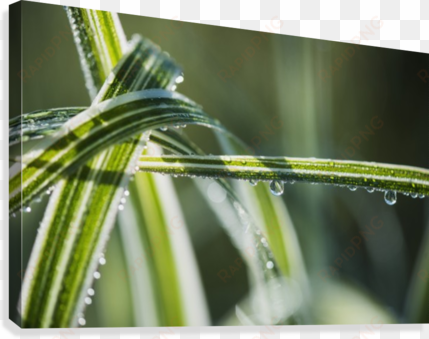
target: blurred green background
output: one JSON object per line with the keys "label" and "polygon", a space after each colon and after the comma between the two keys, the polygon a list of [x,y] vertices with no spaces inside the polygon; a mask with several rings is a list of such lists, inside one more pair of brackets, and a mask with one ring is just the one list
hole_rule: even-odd
{"label": "blurred green background", "polygon": [[[273,34],[262,35],[258,32],[120,14],[121,21],[128,39],[136,33],[151,39],[183,66],[185,80],[177,90],[202,105],[207,113],[217,118],[259,155],[330,158],[385,162],[429,168],[428,137],[429,118],[428,87],[416,74],[422,69],[429,69],[429,56],[425,54]],[[334,187],[297,184],[286,186],[284,195],[278,199],[285,199],[298,234],[311,282],[319,298],[328,297],[330,282],[340,279],[364,290],[400,318],[406,297],[406,291],[428,222],[428,199],[414,199],[400,195],[395,206],[387,206],[381,193],[370,194],[360,189],[355,192]],[[22,17],[23,41],[22,67],[31,75],[22,86],[24,112],[45,108],[90,105],[89,99],[65,12],[61,6],[26,2]],[[240,270],[225,284],[216,274],[228,267],[239,255],[189,178],[174,179],[184,210],[202,277],[213,323],[219,325],[248,290],[245,267]],[[94,303],[86,311],[87,326],[132,326],[131,299],[128,287],[118,274],[125,264],[116,229],[111,238],[106,255],[108,264],[101,268],[102,279],[96,282]],[[384,226],[374,232],[350,260],[333,276],[321,279],[350,244],[352,238],[371,224],[373,218]],[[23,268],[28,260],[46,202],[46,197],[32,213],[24,216],[23,253]],[[185,130],[197,144],[208,153],[220,154],[214,136],[202,127],[189,127]],[[15,312],[20,288],[19,284],[10,284],[11,312]],[[254,54],[237,67],[235,61],[250,47],[254,48]],[[329,78],[324,77],[338,58],[344,59],[341,67]],[[231,65],[237,68],[232,78],[222,79],[218,72],[230,69]],[[11,219],[10,237],[19,236],[17,221]],[[30,72],[43,53],[47,57],[36,71]],[[355,54],[347,60],[342,56],[350,46]],[[11,257],[10,264],[18,273],[21,264]],[[336,297],[347,305],[347,296],[338,290]],[[55,55],[47,56],[45,49],[52,47]],[[254,47],[255,37],[260,37],[259,50]],[[373,134],[360,134],[368,128]],[[10,111],[10,118],[21,113]]]}

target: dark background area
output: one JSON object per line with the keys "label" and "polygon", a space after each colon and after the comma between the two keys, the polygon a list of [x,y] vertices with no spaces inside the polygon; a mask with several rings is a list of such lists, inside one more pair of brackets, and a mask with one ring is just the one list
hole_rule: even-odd
{"label": "dark background area", "polygon": [[[429,168],[428,136],[429,120],[428,82],[424,83],[417,73],[423,69],[429,70],[429,56],[425,54],[273,34],[262,35],[258,32],[120,14],[120,18],[128,39],[136,33],[151,39],[183,66],[185,81],[176,90],[202,105],[207,113],[215,117],[260,155],[277,156],[313,157],[384,162]],[[404,304],[406,291],[428,221],[428,199],[414,199],[400,195],[395,206],[386,205],[381,193],[370,194],[360,189],[355,192],[342,188],[297,184],[286,186],[283,198],[286,202],[296,228],[313,287],[323,288],[323,281],[318,273],[329,268],[350,244],[350,240],[375,219],[383,221],[383,227],[375,232],[360,251],[336,273],[335,278],[346,280],[364,289],[377,300],[388,306],[393,313],[400,317]],[[24,2],[22,66],[30,75],[37,59],[51,47],[55,51],[23,84],[23,113],[44,108],[90,105],[89,99],[65,12],[61,6]],[[213,320],[216,324],[247,291],[246,270],[239,271],[231,282],[225,283],[216,275],[218,271],[228,266],[238,255],[212,213],[200,197],[190,179],[175,179],[195,248]],[[113,265],[103,267],[105,279],[98,281],[96,287],[106,297],[94,298],[94,305],[87,309],[87,326],[107,323],[111,326],[130,326],[128,287],[114,274]],[[47,198],[31,214],[24,216],[22,247],[23,263],[25,268]],[[197,144],[208,153],[220,154],[214,136],[201,127],[189,127],[185,130]],[[107,254],[115,258],[117,267],[125,264],[114,232]],[[10,302],[17,303],[20,288],[19,284],[10,284]],[[17,218],[10,221],[10,238],[19,237]],[[254,54],[237,67],[234,61],[248,51],[253,48]],[[10,267],[21,271],[19,257],[10,257]],[[112,316],[99,311],[107,308],[120,310]],[[324,77],[331,67],[338,68],[328,79]],[[227,69],[230,78],[223,79],[218,73]],[[340,68],[335,62],[339,57],[343,60]],[[260,37],[259,50],[253,43]],[[21,114],[11,110],[10,117]],[[231,65],[236,68],[231,76]],[[19,76],[10,72],[10,78]]]}

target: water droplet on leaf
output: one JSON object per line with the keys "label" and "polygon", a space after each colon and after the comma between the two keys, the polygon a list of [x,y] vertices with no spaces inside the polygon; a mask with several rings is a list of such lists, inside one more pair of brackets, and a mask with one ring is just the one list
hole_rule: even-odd
{"label": "water droplet on leaf", "polygon": [[389,205],[394,205],[396,203],[397,199],[397,195],[396,191],[386,191],[385,194],[384,198],[386,203]]}
{"label": "water droplet on leaf", "polygon": [[283,182],[275,180],[274,180],[270,182],[270,190],[273,195],[278,196],[282,195],[284,191],[284,186]]}
{"label": "water droplet on leaf", "polygon": [[258,183],[258,181],[256,180],[253,179],[249,180],[250,185],[252,186],[256,186]]}

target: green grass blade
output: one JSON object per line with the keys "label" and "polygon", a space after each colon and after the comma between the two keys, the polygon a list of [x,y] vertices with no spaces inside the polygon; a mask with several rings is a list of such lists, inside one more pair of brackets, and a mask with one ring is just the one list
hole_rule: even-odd
{"label": "green grass blade", "polygon": [[44,191],[68,171],[72,170],[83,164],[93,156],[118,142],[122,142],[131,136],[172,123],[177,124],[193,124],[221,128],[217,122],[209,117],[191,102],[181,95],[172,92],[161,90],[150,90],[127,94],[108,100],[91,107],[66,123],[55,135],[40,142],[37,149],[24,155],[22,159],[23,167],[16,165],[11,168],[10,191],[10,213],[17,211],[20,207],[19,194],[23,193],[22,205],[28,205],[33,198]]}
{"label": "green grass blade", "polygon": [[[177,200],[175,198],[173,185],[170,178],[156,176],[146,173],[139,173],[130,187],[130,197],[138,197],[132,201],[134,207],[124,211],[134,213],[139,228],[133,232],[129,228],[129,214],[122,219],[121,231],[126,236],[127,242],[139,235],[142,246],[140,255],[136,253],[130,254],[130,260],[133,264],[129,273],[132,283],[142,282],[146,281],[146,285],[139,288],[146,287],[146,298],[136,298],[137,309],[142,316],[138,319],[137,326],[193,326],[210,323],[201,282],[195,258],[187,231],[186,225]],[[155,323],[142,313],[146,310],[152,310],[151,317],[156,317]],[[148,303],[155,307],[147,309]]]}
{"label": "green grass blade", "polygon": [[86,107],[68,107],[64,108],[54,108],[46,110],[40,110],[18,116],[9,120],[9,147],[24,142],[40,139],[55,132],[68,120],[88,108]]}
{"label": "green grass blade", "polygon": [[160,157],[142,156],[139,163],[140,170],[168,174],[191,176],[200,176],[217,178],[224,177],[245,180],[270,181],[320,183],[341,186],[346,186],[354,190],[357,186],[370,190],[398,192],[423,197],[429,195],[429,170],[417,167],[368,162],[346,161],[323,159],[316,159],[277,157],[231,156],[164,156]]}
{"label": "green grass blade", "polygon": [[65,7],[71,26],[74,38],[78,51],[82,69],[84,74],[86,86],[90,95],[91,99],[94,99],[105,80],[113,68],[118,62],[126,48],[126,38],[116,13],[72,7]]}

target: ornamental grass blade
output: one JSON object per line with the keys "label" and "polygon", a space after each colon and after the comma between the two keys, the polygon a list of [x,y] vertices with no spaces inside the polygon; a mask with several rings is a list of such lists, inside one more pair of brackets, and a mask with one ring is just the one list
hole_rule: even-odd
{"label": "ornamental grass blade", "polygon": [[[223,129],[221,125],[215,120],[207,116],[199,107],[182,95],[164,90],[146,90],[122,95],[118,97],[104,101],[89,108],[64,124],[53,136],[45,138],[38,143],[37,148],[25,154],[22,158],[22,168],[18,165],[12,165],[9,191],[10,195],[10,213],[16,212],[20,207],[19,197],[22,191],[23,198],[22,203],[25,207],[37,196],[43,193],[64,175],[84,164],[98,153],[117,143],[124,141],[143,132],[162,127],[166,124],[195,124]],[[22,186],[20,180],[22,174]]]}
{"label": "ornamental grass blade", "polygon": [[120,59],[127,46],[126,38],[117,14],[112,12],[101,11],[81,8],[69,7],[65,7],[66,12],[70,23],[84,76],[87,89],[92,101],[107,77]]}
{"label": "ornamental grass blade", "polygon": [[[228,178],[244,180],[268,181],[274,185],[270,186],[274,194],[278,193],[278,187],[282,187],[283,183],[292,184],[296,182],[313,183],[319,183],[344,187],[348,187],[354,190],[359,187],[372,191],[395,192],[403,193],[414,198],[423,198],[429,194],[429,170],[417,167],[370,162],[346,161],[326,159],[316,159],[281,157],[247,156],[178,156],[169,155],[161,157],[149,156],[141,156],[139,163],[140,169],[144,171],[183,176],[200,176],[214,178]],[[279,183],[279,186],[272,183]]]}
{"label": "ornamental grass blade", "polygon": [[136,197],[125,208],[124,213],[120,213],[121,232],[123,236],[125,250],[130,264],[128,268],[129,278],[132,285],[138,285],[133,290],[141,292],[136,294],[134,301],[134,306],[137,326],[186,326],[209,325],[210,321],[204,293],[196,260],[187,230],[187,227],[170,178],[146,173],[137,173],[134,181],[129,187],[130,197]]}

